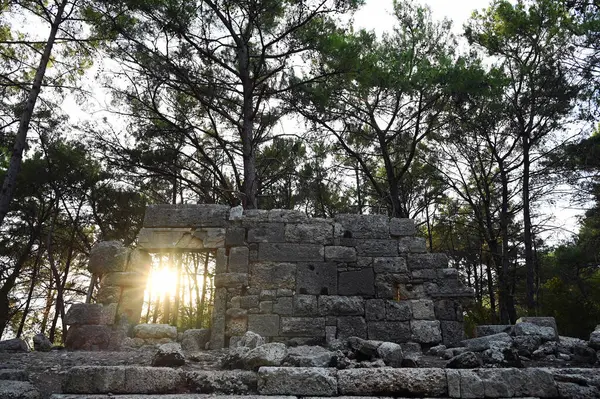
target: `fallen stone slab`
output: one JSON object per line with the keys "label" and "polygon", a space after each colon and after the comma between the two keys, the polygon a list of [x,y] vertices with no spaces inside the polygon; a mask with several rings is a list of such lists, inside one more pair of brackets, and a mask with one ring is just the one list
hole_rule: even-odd
{"label": "fallen stone slab", "polygon": [[332,365],[335,355],[336,354],[320,346],[311,346],[303,345],[296,347],[292,347],[288,349],[288,354],[283,364],[287,366],[306,367],[328,367]]}
{"label": "fallen stone slab", "polygon": [[335,369],[304,367],[291,368],[279,367],[261,367],[258,372],[258,392],[263,395],[287,395],[310,396],[335,396],[338,392],[338,383]]}
{"label": "fallen stone slab", "polygon": [[445,370],[437,368],[428,368],[400,369],[382,368],[380,369],[360,369],[338,370],[338,387],[340,394],[346,395],[369,396],[399,396],[438,397],[448,395],[448,387]]}
{"label": "fallen stone slab", "polygon": [[506,333],[510,333],[511,329],[512,329],[512,325],[477,325],[476,328],[476,337],[482,337],[502,333],[502,332]]}
{"label": "fallen stone slab", "polygon": [[26,371],[25,370],[17,369],[0,369],[0,380],[24,381],[28,381],[28,375]]}
{"label": "fallen stone slab", "polygon": [[521,317],[515,322],[515,326],[521,323],[530,323],[536,325],[540,327],[545,327],[552,328],[554,332],[554,340],[558,341],[559,337],[557,326],[556,322],[554,317]]}
{"label": "fallen stone slab", "polygon": [[0,398],[5,399],[38,399],[41,397],[39,392],[35,386],[29,382],[25,381],[5,380],[0,380]]}
{"label": "fallen stone slab", "polygon": [[513,327],[512,334],[516,336],[535,336],[540,338],[542,342],[553,341],[558,341],[558,336],[553,328],[549,327],[541,326],[528,322],[522,322],[518,323]]}
{"label": "fallen stone slab", "polygon": [[258,377],[257,372],[241,370],[204,370],[200,371],[185,372],[185,379],[189,387],[192,392],[211,394],[230,394],[245,395],[257,393]]}
{"label": "fallen stone slab", "polygon": [[101,393],[126,394],[152,394],[181,392],[185,387],[183,375],[180,371],[174,369],[161,367],[117,366],[77,366],[68,370],[64,379],[62,389],[64,393],[92,394]]}
{"label": "fallen stone slab", "polygon": [[489,349],[492,342],[503,342],[512,343],[512,338],[506,333],[500,333],[487,336],[469,339],[461,341],[459,346],[464,347],[471,351],[477,352]]}

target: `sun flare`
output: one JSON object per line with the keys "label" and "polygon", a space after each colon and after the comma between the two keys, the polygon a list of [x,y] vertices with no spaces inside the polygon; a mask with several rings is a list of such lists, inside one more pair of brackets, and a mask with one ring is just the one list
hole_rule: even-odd
{"label": "sun flare", "polygon": [[176,291],[177,279],[177,275],[175,271],[167,268],[162,268],[160,269],[153,269],[151,272],[148,283],[148,291],[154,298],[158,297],[162,297],[166,295],[174,295]]}

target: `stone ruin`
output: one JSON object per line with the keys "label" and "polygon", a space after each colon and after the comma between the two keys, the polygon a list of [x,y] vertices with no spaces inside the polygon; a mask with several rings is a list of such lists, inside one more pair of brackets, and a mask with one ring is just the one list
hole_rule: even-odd
{"label": "stone ruin", "polygon": [[215,251],[216,255],[214,304],[210,343],[212,349],[227,347],[249,331],[256,332],[271,342],[326,344],[332,340],[353,337],[406,344],[413,343],[428,347],[440,344],[452,345],[464,339],[462,302],[473,294],[460,282],[457,269],[449,268],[445,254],[427,253],[424,239],[415,236],[416,230],[413,220],[392,218],[382,215],[339,215],[332,219],[307,218],[302,212],[287,210],[248,210],[236,215],[237,209],[221,205],[154,205],[148,207],[136,249],[125,248],[114,242],[104,242],[95,246],[90,257],[89,268],[101,281],[96,304],[78,304],[69,309],[67,346],[74,349],[105,349],[117,347],[125,332],[119,325],[138,324],[151,260],[149,253]]}

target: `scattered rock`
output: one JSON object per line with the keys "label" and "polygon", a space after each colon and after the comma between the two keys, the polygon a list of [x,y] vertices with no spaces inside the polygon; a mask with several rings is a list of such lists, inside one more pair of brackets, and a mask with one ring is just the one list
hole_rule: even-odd
{"label": "scattered rock", "polygon": [[401,364],[402,367],[407,368],[417,368],[420,366],[421,362],[422,355],[417,353],[409,353],[405,354]]}
{"label": "scattered rock", "polygon": [[186,378],[192,390],[199,393],[210,394],[241,395],[249,395],[257,393],[257,373],[251,371],[241,370],[204,370],[200,371],[186,372]]}
{"label": "scattered rock", "polygon": [[454,357],[446,364],[446,368],[457,369],[469,369],[481,367],[481,360],[477,357],[475,353],[468,351],[470,352],[465,352],[458,355]]}
{"label": "scattered rock", "polygon": [[512,325],[477,325],[476,328],[476,334],[475,332],[476,337],[481,337],[503,333],[510,333],[511,329],[512,329]]}
{"label": "scattered rock", "polygon": [[442,356],[445,350],[446,352],[447,348],[445,345],[438,345],[432,347],[428,350],[427,354],[431,356]]}
{"label": "scattered rock", "polygon": [[536,335],[525,335],[521,336],[515,336],[513,339],[513,343],[518,352],[522,356],[531,357],[533,353],[539,348],[542,343],[542,339]]}
{"label": "scattered rock", "polygon": [[185,364],[185,357],[183,353],[181,345],[178,343],[167,343],[159,346],[157,351],[152,361],[152,366],[157,367],[176,367],[181,366]]}
{"label": "scattered rock", "polygon": [[559,337],[558,332],[557,325],[554,317],[521,317],[516,321],[515,326],[521,323],[528,323],[536,325],[540,327],[551,328],[553,331],[553,340],[558,341]]}
{"label": "scattered rock", "polygon": [[512,347],[511,343],[499,341],[490,343],[490,348],[482,352],[482,357],[483,363],[504,367],[515,367],[519,368],[523,367],[518,351]]}
{"label": "scattered rock", "polygon": [[243,354],[241,360],[245,369],[252,370],[256,370],[261,367],[266,366],[280,366],[287,355],[287,349],[284,343],[268,343],[250,350]]}
{"label": "scattered rock", "polygon": [[382,342],[377,348],[377,354],[379,358],[383,361],[385,365],[392,367],[402,367],[402,362],[404,357],[402,347],[398,344],[390,342]]}
{"label": "scattered rock", "polygon": [[589,346],[596,350],[600,350],[600,325],[597,325],[594,331],[591,333],[589,342]]}
{"label": "scattered rock", "polygon": [[459,345],[465,347],[472,351],[477,352],[489,349],[492,342],[503,342],[512,343],[512,338],[506,333],[499,333],[497,334],[464,340]]}
{"label": "scattered rock", "polygon": [[469,349],[464,347],[459,347],[457,348],[453,348],[447,349],[442,353],[441,357],[444,359],[448,360],[458,355],[469,351]]}
{"label": "scattered rock", "polygon": [[7,340],[0,341],[0,352],[29,352],[29,348],[25,341],[19,338],[15,338]]}
{"label": "scattered rock", "polygon": [[550,327],[546,327],[527,322],[522,322],[514,325],[512,332],[514,336],[535,336],[540,338],[542,342],[553,341],[557,340],[557,336],[555,330]]}
{"label": "scattered rock", "polygon": [[234,345],[234,347],[245,347],[251,349],[253,349],[266,343],[265,339],[260,335],[251,331],[247,331]]}
{"label": "scattered rock", "polygon": [[33,337],[34,351],[45,352],[50,351],[52,348],[52,344],[49,340],[44,334],[41,333],[37,334]]}
{"label": "scattered rock", "polygon": [[283,363],[285,366],[304,367],[329,367],[335,364],[335,360],[336,354],[324,348],[317,346],[304,346],[293,347],[288,349],[288,353]]}
{"label": "scattered rock", "polygon": [[355,353],[357,360],[370,360],[377,357],[377,349],[382,343],[382,341],[368,340],[363,339],[358,337],[349,337],[347,340],[347,344],[350,349]]}
{"label": "scattered rock", "polygon": [[184,331],[181,338],[181,346],[184,351],[192,352],[196,352],[204,349],[207,343],[210,339],[210,329],[189,329]]}
{"label": "scattered rock", "polygon": [[0,380],[0,398],[5,399],[40,399],[40,394],[34,385],[29,382],[25,381],[5,380]]}

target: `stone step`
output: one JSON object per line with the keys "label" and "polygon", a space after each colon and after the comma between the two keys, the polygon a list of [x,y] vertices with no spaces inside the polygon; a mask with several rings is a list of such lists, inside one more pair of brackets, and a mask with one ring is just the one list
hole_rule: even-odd
{"label": "stone step", "polygon": [[598,369],[562,369],[558,372],[548,368],[526,368],[466,369],[462,370],[435,368],[370,368],[338,370],[334,368],[308,367],[261,367],[258,372],[239,370],[205,371],[192,371],[181,369],[128,366],[79,366],[69,370],[65,377],[62,396],[56,396],[52,399],[105,399],[119,397],[129,399],[152,397],[167,399],[235,398],[237,394],[255,399],[262,396],[295,398],[300,397],[382,397],[457,398],[557,398],[600,397],[600,381]]}
{"label": "stone step", "polygon": [[31,383],[26,381],[10,380],[0,380],[0,399],[40,399],[40,394],[36,387]]}
{"label": "stone step", "polygon": [[[66,394],[55,394],[49,397],[52,399],[298,399],[298,396],[278,396],[256,395],[227,395],[205,394],[174,394],[152,395],[140,395],[136,394],[126,395],[116,395],[108,394],[104,395]],[[337,396],[336,399],[392,399],[392,397],[379,397],[357,396]],[[302,399],[332,399],[329,397],[302,397]],[[396,397],[395,399],[415,399],[413,398],[408,398]],[[449,398],[435,398],[438,399],[451,399]],[[522,398],[525,399],[537,399],[535,398]]]}

